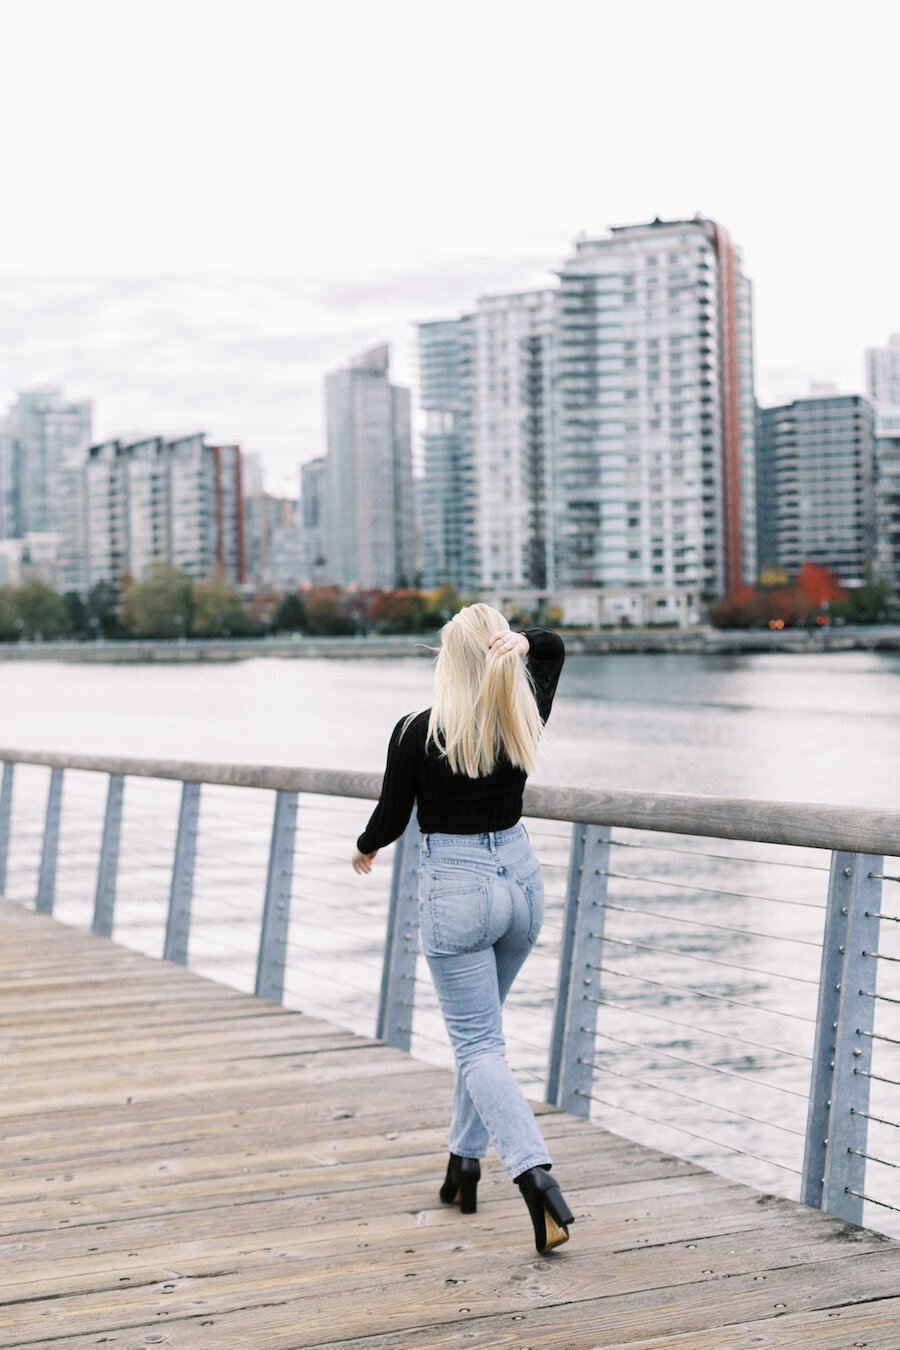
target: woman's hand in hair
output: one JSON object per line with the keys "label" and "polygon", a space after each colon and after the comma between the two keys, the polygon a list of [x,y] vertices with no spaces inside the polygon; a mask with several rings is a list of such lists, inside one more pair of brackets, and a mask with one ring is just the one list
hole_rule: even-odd
{"label": "woman's hand in hair", "polygon": [[372,864],[377,854],[377,850],[369,854],[364,854],[356,847],[354,847],[351,859],[351,864],[355,872],[359,874],[367,874],[371,872]]}
{"label": "woman's hand in hair", "polygon": [[524,634],[507,629],[499,631],[492,636],[489,646],[496,657],[505,657],[510,654],[514,654],[524,658],[528,654],[530,647],[529,641]]}

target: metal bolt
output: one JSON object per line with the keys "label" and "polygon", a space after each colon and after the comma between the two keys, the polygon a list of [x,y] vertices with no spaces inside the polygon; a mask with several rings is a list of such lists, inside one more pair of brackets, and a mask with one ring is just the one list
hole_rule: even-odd
{"label": "metal bolt", "polygon": [[846,867],[842,870],[845,877],[850,877],[852,874],[852,870],[850,867]]}

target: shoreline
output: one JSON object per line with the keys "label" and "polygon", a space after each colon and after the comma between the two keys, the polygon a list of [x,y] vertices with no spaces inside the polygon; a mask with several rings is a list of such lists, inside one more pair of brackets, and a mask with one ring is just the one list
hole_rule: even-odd
{"label": "shoreline", "polygon": [[[438,640],[436,634],[394,636],[227,639],[149,640],[117,640],[94,642],[25,642],[0,644],[0,661],[27,661],[44,660],[81,663],[136,664],[200,662],[229,662],[257,658],[293,659],[430,658]],[[729,630],[589,632],[561,632],[569,655],[648,654],[709,654],[814,653],[858,650],[900,652],[900,626],[864,628],[846,628],[805,631]]]}

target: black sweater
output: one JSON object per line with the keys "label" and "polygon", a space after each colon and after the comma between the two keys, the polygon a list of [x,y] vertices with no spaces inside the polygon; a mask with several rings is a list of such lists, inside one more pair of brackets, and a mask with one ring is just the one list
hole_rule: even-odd
{"label": "black sweater", "polygon": [[[430,709],[417,714],[401,738],[406,717],[400,718],[391,735],[380,799],[357,845],[361,852],[368,855],[396,840],[404,831],[416,802],[420,830],[424,833],[438,832],[471,834],[508,829],[520,819],[526,773],[510,763],[503,752],[493,772],[475,779],[453,772],[433,744],[425,745]],[[557,635],[540,629],[524,630],[531,647],[525,659],[534,685],[539,714],[545,723],[548,717],[564,660],[564,644]]]}

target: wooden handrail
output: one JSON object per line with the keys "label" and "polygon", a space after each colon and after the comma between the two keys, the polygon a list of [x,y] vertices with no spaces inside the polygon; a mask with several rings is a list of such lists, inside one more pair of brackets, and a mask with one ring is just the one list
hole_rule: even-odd
{"label": "wooden handrail", "polygon": [[[668,793],[653,793],[624,789],[532,785],[526,788],[524,810],[526,816],[587,824],[728,839],[900,856],[900,812],[873,808]],[[129,776],[364,799],[378,799],[382,774],[316,768],[215,763],[0,749],[0,762],[5,762]]]}

